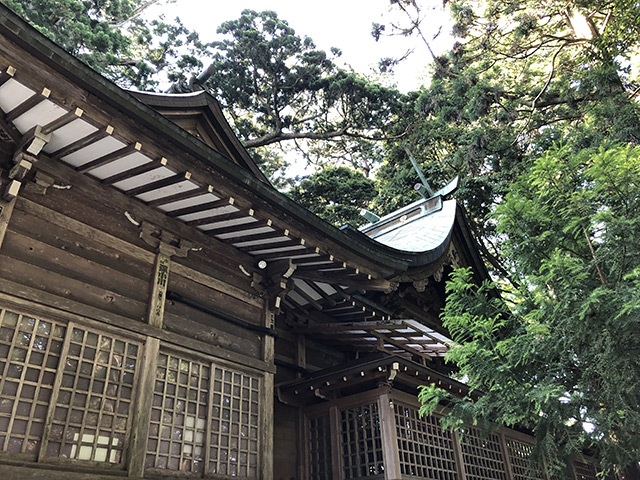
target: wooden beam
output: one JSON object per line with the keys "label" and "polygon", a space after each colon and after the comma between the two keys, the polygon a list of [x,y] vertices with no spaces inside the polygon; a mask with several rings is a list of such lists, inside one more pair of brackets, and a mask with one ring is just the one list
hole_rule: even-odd
{"label": "wooden beam", "polygon": [[374,279],[368,280],[368,277],[358,277],[326,272],[305,270],[299,271],[297,269],[293,277],[305,280],[317,281],[330,284],[334,284],[343,286],[375,291],[385,291],[389,290],[392,283],[385,279]]}
{"label": "wooden beam", "polygon": [[16,199],[14,198],[8,201],[0,200],[0,249],[1,249],[15,205]]}
{"label": "wooden beam", "polygon": [[198,226],[238,219],[249,217],[253,217],[255,212],[253,209],[244,209],[231,212],[220,212],[217,214],[213,213],[206,217],[198,219],[184,222],[190,226]]}
{"label": "wooden beam", "polygon": [[36,125],[24,134],[21,139],[16,148],[16,152],[19,152],[23,150],[32,155],[38,155],[51,138],[51,134],[44,134],[40,125]]}
{"label": "wooden beam", "polygon": [[123,180],[137,176],[167,165],[167,159],[163,157],[153,161],[125,171],[117,173],[109,177],[103,179],[99,182],[103,185],[109,186]]}
{"label": "wooden beam", "polygon": [[[333,255],[327,254],[319,254],[319,255],[302,258],[293,258],[292,261],[300,268],[305,268],[305,266],[314,267],[314,269],[320,268],[324,265],[305,265],[308,264],[316,264],[316,263],[329,265],[335,261]],[[327,281],[323,283],[328,283]]]}
{"label": "wooden beam", "polygon": [[238,235],[224,239],[225,242],[239,241],[236,239],[251,239],[253,235],[245,233],[246,232],[255,229],[266,227],[271,227],[272,221],[268,219],[254,221],[225,227],[221,227],[205,230],[206,235],[214,236],[232,233],[236,233]]}
{"label": "wooden beam", "polygon": [[169,177],[161,179],[160,180],[131,189],[124,192],[127,196],[134,196],[139,195],[163,188],[188,180],[191,176],[191,172],[181,172]]}
{"label": "wooden beam", "polygon": [[267,240],[280,237],[285,237],[289,236],[289,230],[275,229],[273,231],[252,235],[251,238],[240,241],[233,242],[239,244],[249,242],[254,242],[258,241]]}
{"label": "wooden beam", "polygon": [[233,205],[235,200],[232,196],[228,198],[222,198],[218,200],[190,206],[170,211],[166,213],[169,217],[178,217],[191,214],[213,209],[221,208],[227,206]]}
{"label": "wooden beam", "polygon": [[193,198],[210,193],[213,193],[213,187],[210,185],[199,188],[177,193],[156,199],[146,202],[147,206],[155,207],[179,201]]}
{"label": "wooden beam", "polygon": [[89,145],[112,135],[114,129],[110,125],[100,129],[95,132],[49,154],[49,157],[56,160],[76,152]]}
{"label": "wooden beam", "polygon": [[294,286],[293,291],[295,292],[302,297],[311,305],[318,311],[322,311],[323,309],[322,305],[315,300],[309,295],[300,288],[298,286]]}
{"label": "wooden beam", "polygon": [[312,289],[318,294],[328,303],[332,306],[336,306],[336,301],[320,287],[314,282],[312,281],[306,281],[310,288]]}
{"label": "wooden beam", "polygon": [[413,348],[399,341],[397,341],[383,334],[375,332],[373,334],[376,338],[380,338],[384,343],[392,345],[409,353],[431,361],[431,357],[427,354]]}
{"label": "wooden beam", "polygon": [[4,141],[11,142],[15,144],[19,143],[22,137],[22,136],[15,126],[11,123],[6,121],[4,114],[0,114],[0,129],[5,132],[1,139]]}
{"label": "wooden beam", "polygon": [[16,70],[13,66],[9,65],[4,70],[0,75],[0,86],[2,85],[11,79],[15,76]]}
{"label": "wooden beam", "polygon": [[83,114],[83,110],[79,108],[70,111],[58,118],[59,119],[54,120],[42,127],[42,133],[47,135],[60,128],[80,118]]}
{"label": "wooden beam", "polygon": [[141,143],[135,142],[103,156],[79,166],[74,169],[80,173],[86,173],[130,155],[141,150]]}
{"label": "wooden beam", "polygon": [[[263,242],[258,244],[247,246],[241,247],[237,247],[240,251],[247,252],[257,251],[269,249],[274,249],[293,246],[297,246],[304,245],[304,241],[300,239],[290,237],[285,239],[273,242]],[[271,236],[266,238],[272,238]]]}
{"label": "wooden beam", "polygon": [[24,101],[8,112],[7,111],[5,119],[9,122],[11,122],[36,106],[47,99],[51,93],[49,89],[44,88],[41,93],[37,93]]}
{"label": "wooden beam", "polygon": [[16,198],[19,192],[21,186],[21,182],[17,180],[12,180],[6,187],[2,195],[2,199],[6,202],[10,202]]}

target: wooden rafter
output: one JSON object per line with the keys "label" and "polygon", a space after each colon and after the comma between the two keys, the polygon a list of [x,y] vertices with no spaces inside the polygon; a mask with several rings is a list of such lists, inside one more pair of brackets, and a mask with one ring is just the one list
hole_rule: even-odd
{"label": "wooden rafter", "polygon": [[167,212],[168,217],[178,217],[187,215],[197,213],[208,210],[212,210],[232,205],[234,204],[234,200],[232,196],[228,198],[222,198],[218,200],[207,202],[186,207],[174,210]]}
{"label": "wooden rafter", "polygon": [[44,88],[41,92],[31,96],[11,110],[6,113],[6,121],[11,122],[36,106],[47,99],[50,94],[50,89]]}
{"label": "wooden rafter", "polygon": [[104,166],[121,159],[141,150],[141,143],[135,142],[96,159],[76,167],[76,171],[80,173],[88,173],[100,167]]}
{"label": "wooden rafter", "polygon": [[134,196],[139,195],[170,186],[174,185],[189,179],[191,176],[190,172],[180,172],[182,173],[177,173],[169,177],[165,178],[146,184],[140,186],[126,191],[126,195],[130,196]]}
{"label": "wooden rafter", "polygon": [[132,178],[138,175],[147,173],[159,168],[167,165],[167,159],[163,157],[162,158],[140,165],[134,168],[117,173],[101,180],[100,184],[108,186],[127,179]]}
{"label": "wooden rafter", "polygon": [[199,188],[173,194],[146,202],[146,205],[153,207],[164,205],[179,201],[191,199],[202,195],[209,194],[213,194],[213,188],[211,185],[207,185],[207,186]]}
{"label": "wooden rafter", "polygon": [[108,125],[87,136],[80,139],[56,151],[49,154],[49,157],[56,160],[67,156],[80,150],[113,134],[114,130],[112,126]]}
{"label": "wooden rafter", "polygon": [[221,209],[218,213],[213,211],[206,217],[184,222],[190,226],[198,226],[240,219],[254,216],[255,212],[253,209],[243,209],[230,212]]}

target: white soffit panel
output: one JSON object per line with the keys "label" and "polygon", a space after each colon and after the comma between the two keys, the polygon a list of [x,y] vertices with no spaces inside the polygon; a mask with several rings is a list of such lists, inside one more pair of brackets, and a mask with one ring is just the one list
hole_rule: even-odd
{"label": "white soffit panel", "polygon": [[[199,186],[191,181],[186,180],[176,184],[165,187],[135,196],[137,198],[145,202],[148,202],[170,196],[176,194],[191,191],[199,188]],[[164,206],[158,208],[164,209]]]}
{"label": "white soffit panel", "polygon": [[328,284],[321,282],[315,282],[316,286],[323,290],[326,294],[331,295],[335,294],[337,291],[332,287]]}
{"label": "white soffit panel", "polygon": [[93,133],[98,130],[98,128],[79,118],[70,123],[54,131],[50,140],[43,150],[47,153],[54,152]]}
{"label": "white soffit panel", "polygon": [[293,280],[296,286],[301,289],[301,290],[315,301],[322,300],[322,298],[320,294],[319,294],[313,289],[305,282],[299,279],[293,279]]}
{"label": "white soffit panel", "polygon": [[[175,172],[165,167],[160,167],[148,172],[140,174],[113,184],[114,187],[125,191],[163,179],[175,175]],[[136,164],[131,167],[127,166],[124,170],[137,166]],[[141,164],[150,163],[148,162],[143,162]]]}
{"label": "white soffit panel", "polygon": [[303,245],[294,245],[282,247],[273,248],[269,248],[266,244],[264,249],[249,252],[253,255],[267,255],[283,253],[290,253],[295,254],[299,250],[304,250],[308,248]]}
{"label": "white soffit panel", "polygon": [[153,161],[148,157],[139,152],[135,152],[122,158],[90,171],[89,174],[100,179],[106,178],[111,176]]}
{"label": "white soffit panel", "polygon": [[12,110],[29,98],[35,95],[35,91],[32,90],[13,79],[10,79],[0,87],[0,107],[5,113]]}
{"label": "white soffit panel", "polygon": [[79,166],[113,152],[125,146],[124,143],[110,136],[108,136],[62,158],[63,161],[75,167]]}
{"label": "white soffit panel", "polygon": [[[249,216],[241,218],[219,222],[199,226],[197,227],[203,230],[210,230],[213,225],[216,228],[223,228],[257,222],[256,218]],[[233,237],[237,234],[235,233],[228,234]],[[264,228],[269,228],[268,226]]]}
{"label": "white soffit panel", "polygon": [[232,245],[239,248],[244,247],[259,245],[263,245],[267,246],[271,243],[274,243],[291,239],[286,236],[278,236],[273,238],[258,240],[236,242]]}
{"label": "white soffit panel", "polygon": [[180,209],[202,204],[211,202],[219,200],[219,197],[211,193],[204,194],[185,199],[172,202],[158,206],[158,208],[164,211],[168,212]]}
{"label": "white soffit panel", "polygon": [[217,238],[222,239],[235,237],[240,234],[246,236],[255,235],[263,233],[266,233],[274,231],[271,227],[260,227],[254,229],[246,230],[239,232],[234,232],[223,234],[216,235],[214,234]]}
{"label": "white soffit panel", "polygon": [[37,125],[45,126],[47,124],[59,118],[68,112],[67,111],[49,100],[44,100],[18,117],[13,122],[17,129],[22,133],[26,132]]}
{"label": "white soffit panel", "polygon": [[226,206],[202,211],[184,215],[176,217],[186,222],[208,217],[214,215],[223,215],[235,212],[240,210],[232,205],[228,205]]}
{"label": "white soffit panel", "polygon": [[290,291],[287,295],[289,297],[295,302],[300,305],[305,305],[308,303],[307,300],[294,291]]}

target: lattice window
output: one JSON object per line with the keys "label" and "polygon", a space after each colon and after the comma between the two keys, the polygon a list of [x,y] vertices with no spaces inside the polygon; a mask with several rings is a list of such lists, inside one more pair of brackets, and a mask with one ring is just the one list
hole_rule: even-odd
{"label": "lattice window", "polygon": [[209,383],[210,379],[210,365],[196,362],[161,353],[158,359],[145,467],[176,470],[201,474],[204,469],[204,453]]}
{"label": "lattice window", "polygon": [[322,416],[324,417],[313,418],[309,419],[310,462],[310,476],[311,480],[332,480],[331,436],[330,427],[330,416]]}
{"label": "lattice window", "polygon": [[341,447],[344,479],[354,479],[384,474],[380,425],[377,403],[341,410]]}
{"label": "lattice window", "polygon": [[211,430],[209,471],[216,474],[244,477],[256,477],[258,466],[259,396],[260,383],[258,377],[215,366],[213,370],[213,382],[211,412]]}
{"label": "lattice window", "polygon": [[586,462],[575,460],[574,465],[576,476],[576,480],[597,480],[597,473],[594,463]]}
{"label": "lattice window", "polygon": [[469,428],[464,431],[461,440],[461,447],[464,467],[467,480],[477,480],[494,479],[499,480],[506,479],[506,474],[505,465],[501,449],[499,437],[495,434],[490,434],[485,437],[475,428]]}
{"label": "lattice window", "polygon": [[118,464],[124,462],[123,453],[126,447],[133,394],[134,382],[140,347],[139,343],[96,332],[83,327],[75,326],[69,328],[67,355],[64,359],[60,386],[57,396],[46,452],[47,456],[88,460]]}
{"label": "lattice window", "polygon": [[58,323],[38,319],[6,310],[0,310],[0,450],[16,454],[24,453],[29,454],[35,459],[40,451],[41,443],[56,372],[59,363],[66,327]]}
{"label": "lattice window", "polygon": [[158,359],[145,467],[149,469],[161,469],[184,472],[199,476],[213,474],[246,478],[258,478],[259,395],[260,381],[258,377],[200,361],[190,360],[176,355],[160,352]]}
{"label": "lattice window", "polygon": [[539,464],[533,462],[531,458],[534,448],[532,444],[513,439],[506,437],[506,444],[514,480],[545,480],[545,476]]}
{"label": "lattice window", "polygon": [[426,478],[442,480],[454,480],[458,478],[456,469],[453,440],[450,431],[443,430],[437,418],[433,416],[420,417],[416,408],[395,404],[395,419],[397,435],[400,468],[402,474],[420,478]]}

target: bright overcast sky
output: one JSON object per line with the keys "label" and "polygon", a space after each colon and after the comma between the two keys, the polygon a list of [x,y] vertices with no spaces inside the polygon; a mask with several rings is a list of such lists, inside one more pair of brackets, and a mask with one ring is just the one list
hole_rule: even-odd
{"label": "bright overcast sky", "polygon": [[[409,47],[415,49],[409,60],[396,68],[394,82],[404,91],[418,88],[428,70],[424,68],[430,63],[431,58],[424,44],[416,39],[395,38],[383,38],[377,44],[371,36],[372,23],[388,24],[391,19],[398,21],[402,20],[398,13],[389,11],[390,0],[324,0],[320,2],[306,0],[249,0],[223,1],[201,0],[176,0],[175,4],[164,4],[154,8],[150,13],[163,12],[169,20],[178,15],[187,27],[198,32],[203,40],[208,41],[215,38],[217,28],[223,21],[237,19],[244,8],[258,11],[275,10],[280,18],[286,20],[298,35],[311,37],[318,48],[327,51],[333,46],[343,51],[342,59],[357,71],[371,74],[370,68],[376,66],[380,58],[401,56]],[[449,15],[442,10],[442,1],[433,1],[433,7],[422,7],[428,14],[428,21],[423,22],[423,32],[429,40],[437,33],[441,25],[447,21]],[[445,26],[432,47],[437,53],[451,48],[453,41],[448,35],[449,26]]]}

